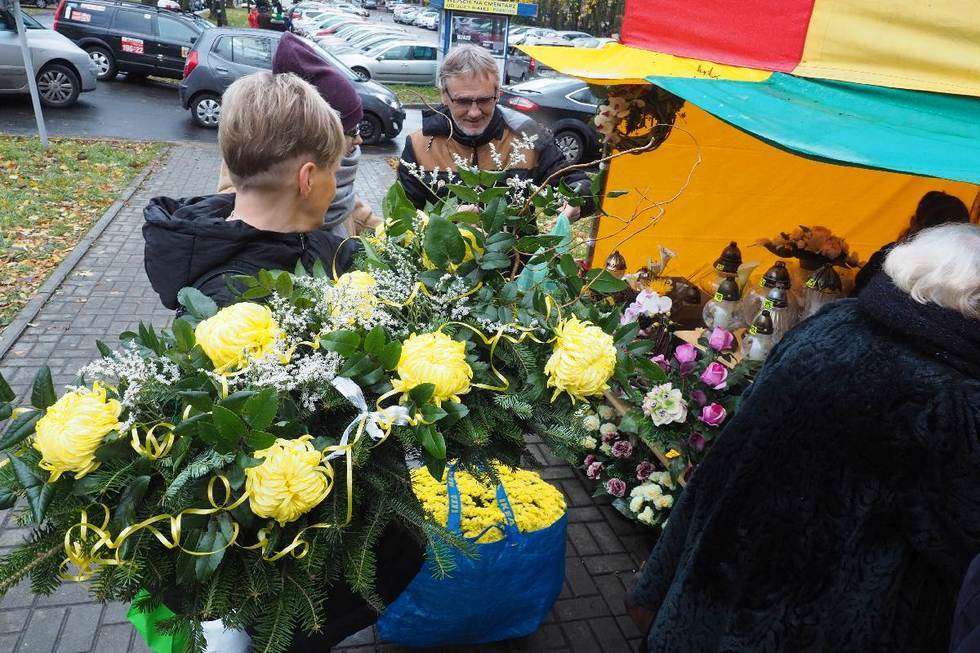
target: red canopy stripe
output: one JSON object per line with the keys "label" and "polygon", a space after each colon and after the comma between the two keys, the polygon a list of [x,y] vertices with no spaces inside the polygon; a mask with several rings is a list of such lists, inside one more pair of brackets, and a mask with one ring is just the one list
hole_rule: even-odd
{"label": "red canopy stripe", "polygon": [[787,72],[791,72],[800,62],[815,0],[656,0],[627,0],[621,37],[623,43],[660,52],[740,66]]}

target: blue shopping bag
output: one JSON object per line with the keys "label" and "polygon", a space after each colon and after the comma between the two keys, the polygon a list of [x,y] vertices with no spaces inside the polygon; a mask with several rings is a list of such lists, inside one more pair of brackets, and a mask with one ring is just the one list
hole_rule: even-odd
{"label": "blue shopping bag", "polygon": [[[505,518],[500,527],[504,536],[500,541],[476,544],[477,556],[471,557],[458,550],[455,554],[456,567],[449,577],[436,578],[429,560],[401,595],[389,606],[376,624],[382,640],[401,645],[415,647],[485,643],[526,636],[536,631],[551,609],[564,584],[567,514],[547,528],[528,533],[520,533],[504,487],[498,484],[496,498]],[[452,466],[447,473],[448,512],[447,529],[461,534],[461,501]]]}

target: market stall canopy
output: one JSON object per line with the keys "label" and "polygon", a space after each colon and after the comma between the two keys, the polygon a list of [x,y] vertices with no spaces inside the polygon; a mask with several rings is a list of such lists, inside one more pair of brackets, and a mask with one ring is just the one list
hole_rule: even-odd
{"label": "market stall canopy", "polygon": [[975,0],[889,0],[743,0],[736,5],[730,0],[627,0],[621,39],[625,44],[659,52],[738,66],[791,73],[799,76],[936,92],[980,96],[980,4]]}
{"label": "market stall canopy", "polygon": [[539,62],[564,74],[576,77],[595,85],[647,84],[646,78],[652,74],[661,76],[753,82],[764,82],[772,73],[766,71],[714,63],[709,61],[676,56],[613,43],[594,49],[553,46],[523,46],[519,48]]}

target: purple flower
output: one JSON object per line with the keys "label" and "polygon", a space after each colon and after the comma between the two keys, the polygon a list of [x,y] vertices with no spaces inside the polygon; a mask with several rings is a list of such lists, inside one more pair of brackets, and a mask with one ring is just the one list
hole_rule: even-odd
{"label": "purple flower", "polygon": [[724,389],[727,385],[726,381],[729,373],[727,368],[719,362],[711,362],[700,376],[700,380],[706,385],[714,389],[719,390]]}
{"label": "purple flower", "polygon": [[680,363],[693,363],[697,358],[698,353],[696,348],[687,342],[676,347],[674,355],[675,359]]}
{"label": "purple flower", "polygon": [[719,327],[715,327],[709,336],[708,343],[711,348],[719,352],[731,349],[735,339],[732,333]]}
{"label": "purple flower", "polygon": [[616,478],[611,478],[606,482],[605,487],[609,494],[616,497],[622,497],[625,495],[627,487],[625,482],[623,480]]}
{"label": "purple flower", "polygon": [[603,463],[599,462],[592,462],[588,467],[586,471],[587,477],[592,480],[598,480],[604,468]]}
{"label": "purple flower", "polygon": [[587,468],[596,460],[596,456],[594,454],[590,454],[585,457],[583,464],[583,466]]}
{"label": "purple flower", "polygon": [[671,364],[670,363],[663,354],[658,354],[651,359],[651,361],[661,367],[665,372],[669,372],[671,368]]}
{"label": "purple flower", "polygon": [[727,415],[725,408],[721,405],[717,403],[711,403],[703,407],[699,419],[706,424],[713,427],[719,426],[725,419]]}
{"label": "purple flower", "polygon": [[633,453],[633,445],[628,440],[621,440],[616,442],[612,446],[612,456],[618,458],[627,458]]}
{"label": "purple flower", "polygon": [[642,461],[636,468],[636,478],[642,482],[648,479],[654,470],[654,466],[648,461]]}
{"label": "purple flower", "polygon": [[707,402],[707,396],[704,391],[700,390],[695,390],[691,392],[691,399],[699,405],[704,406]]}
{"label": "purple flower", "polygon": [[618,437],[618,432],[614,431],[602,435],[602,441],[607,444],[610,444],[616,441]]}
{"label": "purple flower", "polygon": [[698,452],[703,451],[706,445],[706,441],[702,435],[697,432],[692,432],[689,438],[689,445],[693,448]]}

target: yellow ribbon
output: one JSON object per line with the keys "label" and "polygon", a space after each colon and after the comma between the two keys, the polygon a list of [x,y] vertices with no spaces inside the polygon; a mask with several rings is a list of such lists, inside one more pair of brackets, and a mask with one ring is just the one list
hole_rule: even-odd
{"label": "yellow ribbon", "polygon": [[[139,434],[139,426],[133,426],[131,430],[131,444],[136,453],[153,461],[165,457],[170,451],[175,442],[176,437],[174,425],[166,422],[161,422],[148,429],[142,441]],[[164,429],[165,433],[159,441],[155,434],[156,429]]]}

